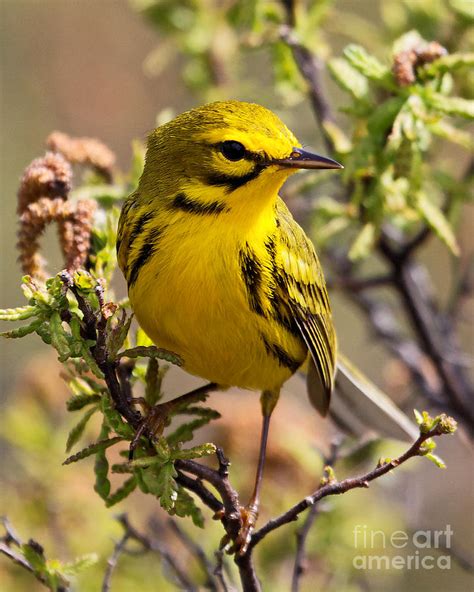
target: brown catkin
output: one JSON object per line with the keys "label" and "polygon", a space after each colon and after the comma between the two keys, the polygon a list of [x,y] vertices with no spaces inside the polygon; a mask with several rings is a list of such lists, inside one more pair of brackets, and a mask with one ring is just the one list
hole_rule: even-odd
{"label": "brown catkin", "polygon": [[394,56],[394,60],[392,70],[395,80],[399,86],[408,86],[416,82],[416,69],[425,64],[432,62],[448,53],[446,49],[437,42],[433,41],[428,43],[421,43],[407,50],[400,52]]}
{"label": "brown catkin", "polygon": [[19,259],[23,272],[39,279],[45,279],[44,261],[39,252],[39,240],[47,225],[53,222],[57,223],[59,240],[66,267],[71,272],[84,265],[90,246],[90,240],[96,203],[92,200],[66,201],[71,188],[72,172],[71,165],[62,154],[49,152],[45,156],[34,160],[26,169],[20,183],[18,194],[18,206],[19,222],[18,241]]}
{"label": "brown catkin", "polygon": [[111,181],[116,158],[114,153],[104,144],[95,138],[84,137],[80,138],[72,138],[63,132],[55,131],[50,134],[46,141],[47,147],[54,152],[61,153],[70,163],[90,166],[103,176],[107,181]]}
{"label": "brown catkin", "polygon": [[29,204],[34,202],[43,197],[48,196],[52,198],[58,198],[66,199],[71,188],[72,176],[72,168],[68,161],[60,154],[56,154],[52,152],[47,152],[45,156],[35,159],[25,170],[20,182],[20,186],[18,192],[18,214],[21,214]]}

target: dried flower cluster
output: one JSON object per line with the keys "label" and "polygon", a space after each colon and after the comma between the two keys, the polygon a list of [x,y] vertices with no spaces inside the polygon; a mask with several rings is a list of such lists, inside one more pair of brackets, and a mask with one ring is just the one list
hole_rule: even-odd
{"label": "dried flower cluster", "polygon": [[394,56],[393,73],[396,80],[399,86],[408,86],[412,84],[416,81],[416,69],[425,64],[430,63],[447,54],[447,50],[437,42],[433,42],[420,44],[409,49],[398,53]]}
{"label": "dried flower cluster", "polygon": [[50,134],[46,141],[47,148],[54,152],[62,154],[70,163],[88,166],[92,168],[104,177],[106,181],[110,182],[112,178],[112,174],[116,159],[115,155],[105,144],[94,138],[85,137],[77,138],[73,138],[62,132],[56,131]]}
{"label": "dried flower cluster", "polygon": [[21,180],[18,196],[18,211],[20,223],[18,239],[19,260],[24,272],[39,279],[45,279],[44,262],[39,252],[39,240],[47,225],[53,222],[57,223],[59,240],[67,271],[73,271],[84,265],[89,250],[93,219],[97,204],[92,200],[67,201],[71,189],[72,175],[71,163],[79,163],[92,167],[110,180],[115,156],[107,147],[97,140],[90,138],[75,139],[59,132],[55,132],[48,137],[47,144],[53,152],[47,152],[45,156],[34,160],[26,169]]}

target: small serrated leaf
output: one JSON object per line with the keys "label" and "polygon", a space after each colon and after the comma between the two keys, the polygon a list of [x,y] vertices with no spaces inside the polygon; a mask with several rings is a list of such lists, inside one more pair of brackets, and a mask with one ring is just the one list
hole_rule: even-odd
{"label": "small serrated leaf", "polygon": [[108,393],[101,397],[101,406],[104,416],[104,420],[110,429],[111,429],[116,433],[126,439],[132,439],[134,434],[133,430],[130,425],[125,422],[120,414],[113,405],[110,397]]}
{"label": "small serrated leaf", "polygon": [[80,410],[86,406],[96,403],[100,402],[101,396],[97,394],[90,395],[86,394],[73,395],[66,403],[67,411],[75,411]]}
{"label": "small serrated leaf", "polygon": [[446,245],[454,255],[458,256],[461,253],[456,239],[452,229],[448,221],[443,213],[428,197],[425,193],[419,191],[416,201],[416,208],[419,213],[436,234]]}
{"label": "small serrated leaf", "polygon": [[449,115],[463,117],[469,119],[474,119],[474,101],[465,99],[460,97],[449,97],[442,94],[431,91],[425,93],[425,101],[431,108],[439,112]]}
{"label": "small serrated leaf", "polygon": [[169,461],[159,466],[154,465],[145,469],[141,469],[141,476],[148,491],[157,497],[160,501],[161,506],[168,512],[172,511],[177,497],[177,492],[178,486],[175,480],[177,473],[172,462]]}
{"label": "small serrated leaf", "polygon": [[207,443],[183,450],[177,449],[172,450],[171,454],[171,458],[175,460],[178,459],[194,459],[215,454],[216,450],[216,446],[211,443]]}
{"label": "small serrated leaf", "polygon": [[21,550],[24,557],[28,562],[31,566],[35,573],[41,575],[46,572],[46,559],[43,552],[42,553],[42,548],[39,544],[32,540],[28,541],[30,542],[21,545]]}
{"label": "small serrated leaf", "polygon": [[34,306],[26,305],[28,306],[19,307],[12,309],[0,309],[0,321],[14,321],[25,320],[34,316],[39,312],[38,307]]}
{"label": "small serrated leaf", "polygon": [[196,504],[193,498],[185,489],[180,486],[178,486],[177,496],[174,508],[175,514],[180,517],[190,516],[195,525],[200,528],[204,528],[204,518],[200,508]]}
{"label": "small serrated leaf", "polygon": [[334,79],[341,88],[351,94],[354,98],[359,100],[367,98],[368,94],[368,87],[367,78],[356,69],[349,64],[347,60],[340,58],[333,58],[328,63],[328,69]]}
{"label": "small serrated leaf", "polygon": [[372,223],[366,223],[363,227],[354,241],[348,254],[349,259],[353,261],[367,257],[374,246],[376,238],[376,226]]}
{"label": "small serrated leaf", "polygon": [[66,447],[66,452],[69,452],[74,445],[78,442],[82,435],[87,424],[91,417],[95,414],[99,407],[95,406],[95,407],[89,410],[85,413],[81,419],[72,429],[69,433],[67,440]]}
{"label": "small serrated leaf", "polygon": [[438,456],[432,453],[428,453],[423,456],[428,459],[435,464],[438,468],[445,469],[446,469],[446,465],[444,461]]}
{"label": "small serrated leaf", "polygon": [[183,362],[179,356],[167,350],[153,346],[137,346],[120,352],[117,356],[118,359],[125,357],[132,358],[147,357],[151,358],[152,357],[165,360],[175,365],[181,366]]}
{"label": "small serrated leaf", "polygon": [[134,474],[122,484],[113,494],[109,495],[106,501],[106,507],[110,507],[120,502],[130,495],[134,491],[137,486],[137,480]]}
{"label": "small serrated leaf", "polygon": [[390,76],[390,72],[389,68],[380,62],[373,56],[367,53],[367,52],[361,45],[351,44],[344,49],[344,54],[350,65],[363,75],[372,80],[380,82],[389,80]]}
{"label": "small serrated leaf", "polygon": [[82,571],[91,567],[97,563],[99,559],[98,555],[95,553],[90,553],[79,556],[72,561],[63,564],[61,571],[66,575],[72,576],[76,575]]}
{"label": "small serrated leaf", "polygon": [[27,325],[25,325],[12,330],[0,333],[0,337],[11,338],[21,338],[27,335],[37,331],[43,323],[43,319],[38,319]]}
{"label": "small serrated leaf", "polygon": [[173,432],[166,436],[166,440],[171,447],[176,446],[177,444],[186,442],[192,440],[194,436],[194,431],[201,427],[205,425],[209,422],[211,418],[207,417],[203,417],[184,424],[175,429]]}
{"label": "small serrated leaf", "polygon": [[422,414],[416,409],[414,409],[413,412],[415,417],[416,423],[420,426],[423,422],[424,420]]}
{"label": "small serrated leaf", "polygon": [[98,441],[83,449],[77,453],[67,458],[62,464],[65,465],[71,464],[78,461],[88,457],[97,453],[103,451],[117,443],[125,439],[122,437],[115,437],[111,438],[106,438]]}

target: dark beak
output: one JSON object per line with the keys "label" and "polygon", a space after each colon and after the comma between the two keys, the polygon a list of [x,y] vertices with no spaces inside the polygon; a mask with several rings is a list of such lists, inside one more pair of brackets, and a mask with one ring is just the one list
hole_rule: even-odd
{"label": "dark beak", "polygon": [[317,154],[306,151],[300,148],[293,148],[292,152],[288,158],[271,160],[270,164],[289,168],[308,169],[344,169],[343,165],[329,158],[321,156]]}

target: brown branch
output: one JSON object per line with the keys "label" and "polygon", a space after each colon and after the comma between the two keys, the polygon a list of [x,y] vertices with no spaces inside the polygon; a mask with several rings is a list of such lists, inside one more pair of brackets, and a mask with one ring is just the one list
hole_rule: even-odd
{"label": "brown branch", "polygon": [[168,551],[156,541],[151,539],[140,532],[130,524],[127,514],[122,514],[116,518],[124,529],[124,533],[122,537],[115,546],[113,554],[109,560],[102,587],[102,592],[108,592],[110,588],[110,580],[119,558],[122,553],[127,552],[126,543],[130,540],[134,540],[140,544],[145,550],[157,553],[169,566],[179,584],[182,588],[191,592],[197,592],[197,588],[191,581],[188,576],[169,551]]}
{"label": "brown branch", "polygon": [[110,589],[112,576],[121,555],[125,550],[125,546],[131,535],[126,529],[122,537],[115,545],[114,550],[107,562],[107,567],[104,576],[101,589],[102,592],[109,592]]}
{"label": "brown branch", "polygon": [[224,551],[221,549],[215,552],[216,561],[216,565],[213,573],[220,584],[222,588],[223,592],[232,592],[233,589],[230,587],[226,580],[224,572]]}
{"label": "brown branch", "polygon": [[218,588],[215,582],[213,567],[203,548],[190,537],[179,525],[176,521],[171,518],[167,520],[170,527],[188,550],[194,556],[204,572],[206,579],[204,585],[209,591],[218,592]]}
{"label": "brown branch", "polygon": [[[327,496],[343,494],[350,490],[358,488],[368,488],[370,482],[386,474],[404,463],[411,458],[424,455],[422,448],[423,443],[430,438],[438,436],[444,433],[453,433],[451,432],[443,431],[443,422],[440,422],[431,430],[425,433],[421,433],[419,437],[407,451],[392,461],[379,465],[371,471],[359,477],[346,479],[342,481],[331,481],[318,488],[315,492],[298,503],[278,517],[270,520],[262,527],[252,535],[249,545],[247,553],[251,553],[252,549],[266,536],[271,532],[285,524],[295,521],[302,512],[315,504]],[[455,422],[450,418],[443,418],[452,425],[455,426]]]}
{"label": "brown branch", "polygon": [[[302,576],[306,570],[305,561],[305,548],[308,535],[321,509],[319,505],[312,505],[304,522],[301,528],[296,531],[296,551],[292,579],[291,592],[298,592]],[[337,459],[339,454],[339,450],[342,443],[342,439],[338,439],[333,441],[328,455],[323,460],[324,466],[333,466]]]}

